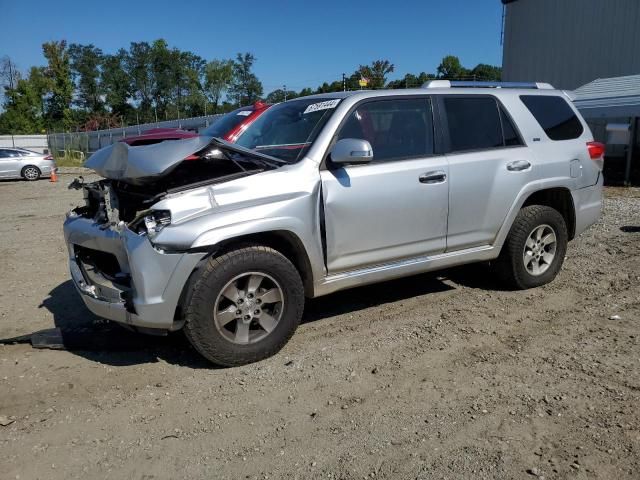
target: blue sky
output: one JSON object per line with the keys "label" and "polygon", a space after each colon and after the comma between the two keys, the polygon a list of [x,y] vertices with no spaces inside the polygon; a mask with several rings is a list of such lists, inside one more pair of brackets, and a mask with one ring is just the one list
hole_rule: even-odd
{"label": "blue sky", "polygon": [[0,56],[9,55],[22,70],[44,63],[40,45],[45,41],[65,39],[70,43],[92,43],[108,53],[129,45],[131,41],[149,41],[164,37],[171,46],[192,51],[206,59],[219,58],[234,58],[236,53],[250,51],[256,56],[255,72],[263,83],[266,93],[285,84],[291,89],[317,86],[324,81],[338,80],[343,72],[350,74],[360,65],[376,59],[389,59],[397,67],[390,79],[403,77],[405,73],[434,72],[441,58],[448,54],[458,55],[465,66],[472,67],[479,63],[501,64],[500,30],[502,6],[500,0],[396,1],[326,0],[319,2],[284,0],[203,1],[175,0],[171,2],[143,0],[124,2],[116,0],[101,1],[43,0],[0,0],[0,10],[3,20],[0,30]]}

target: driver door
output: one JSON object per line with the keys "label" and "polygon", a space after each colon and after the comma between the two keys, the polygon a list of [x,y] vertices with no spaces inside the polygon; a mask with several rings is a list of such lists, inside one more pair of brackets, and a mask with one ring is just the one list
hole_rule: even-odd
{"label": "driver door", "polygon": [[426,96],[407,96],[400,98],[368,100],[357,105],[349,114],[338,131],[336,140],[344,138],[358,138],[368,140],[372,147],[374,160],[367,164],[339,166],[327,162],[327,169],[321,171],[324,208],[328,273],[331,274],[414,257],[442,253],[446,247],[446,233],[448,209],[448,166],[446,157],[435,153],[433,117],[431,99]]}

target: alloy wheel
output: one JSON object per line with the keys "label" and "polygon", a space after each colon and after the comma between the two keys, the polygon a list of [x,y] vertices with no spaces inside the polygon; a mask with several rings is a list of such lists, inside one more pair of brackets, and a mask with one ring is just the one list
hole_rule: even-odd
{"label": "alloy wheel", "polygon": [[40,175],[38,169],[34,167],[27,167],[24,171],[24,177],[28,180],[34,180],[38,179],[39,175]]}
{"label": "alloy wheel", "polygon": [[230,342],[244,345],[258,342],[271,333],[277,326],[282,316],[285,298],[282,288],[274,278],[267,274],[260,272],[248,272],[237,276],[227,283],[218,295],[214,305],[214,323],[219,332]]}
{"label": "alloy wheel", "polygon": [[523,261],[526,269],[531,275],[538,276],[546,272],[552,263],[555,257],[557,242],[556,234],[551,226],[546,224],[535,227],[526,240],[523,252]]}

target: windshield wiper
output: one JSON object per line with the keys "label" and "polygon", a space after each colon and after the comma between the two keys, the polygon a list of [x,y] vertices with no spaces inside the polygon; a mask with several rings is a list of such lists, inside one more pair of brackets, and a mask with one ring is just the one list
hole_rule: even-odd
{"label": "windshield wiper", "polygon": [[255,163],[272,168],[277,168],[282,165],[288,164],[288,162],[272,156],[257,152],[235,144],[230,143],[218,137],[212,137],[211,143],[217,145],[218,147],[241,155]]}

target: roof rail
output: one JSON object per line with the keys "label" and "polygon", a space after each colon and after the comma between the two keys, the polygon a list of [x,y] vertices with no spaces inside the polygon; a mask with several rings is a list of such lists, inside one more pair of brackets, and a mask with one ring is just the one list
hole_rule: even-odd
{"label": "roof rail", "polygon": [[534,82],[510,82],[488,81],[461,81],[439,80],[430,80],[423,84],[422,88],[508,88],[531,89],[554,89],[554,87],[548,83]]}

